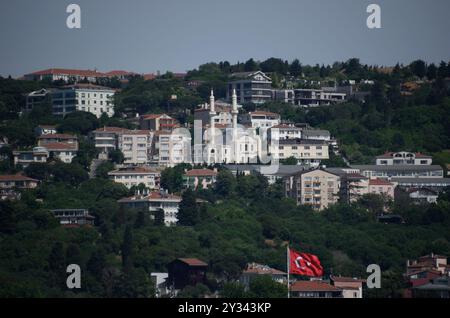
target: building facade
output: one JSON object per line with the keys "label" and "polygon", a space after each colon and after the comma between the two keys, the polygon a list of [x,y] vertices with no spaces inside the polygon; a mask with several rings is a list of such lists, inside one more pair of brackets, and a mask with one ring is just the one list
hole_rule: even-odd
{"label": "building facade", "polygon": [[154,190],[155,189],[159,189],[160,185],[160,172],[156,170],[144,167],[132,167],[130,168],[125,168],[112,171],[108,172],[108,175],[114,182],[122,184],[129,189],[134,186],[138,186],[142,183],[146,188]]}
{"label": "building facade", "polygon": [[420,153],[402,152],[389,152],[376,157],[376,165],[432,165],[432,157]]}
{"label": "building facade", "polygon": [[261,104],[272,100],[272,80],[267,75],[260,71],[250,72],[235,73],[231,75],[231,81],[228,83],[227,98],[230,101],[234,90],[236,91],[237,95],[237,100],[239,104],[244,104],[248,103]]}
{"label": "building facade", "polygon": [[286,196],[295,199],[298,205],[304,205],[312,207],[315,210],[322,210],[328,207],[328,206],[337,202],[339,197],[340,179],[338,175],[320,169],[304,171],[292,175],[284,177],[284,187]]}

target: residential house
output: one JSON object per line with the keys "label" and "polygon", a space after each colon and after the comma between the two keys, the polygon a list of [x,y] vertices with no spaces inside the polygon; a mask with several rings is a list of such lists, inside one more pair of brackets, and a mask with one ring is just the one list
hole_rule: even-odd
{"label": "residential house", "polygon": [[181,197],[172,194],[168,194],[162,190],[158,192],[156,191],[141,195],[139,194],[131,197],[118,200],[121,205],[127,208],[143,211],[149,211],[152,217],[155,212],[162,209],[164,214],[164,222],[166,226],[176,225],[178,219],[177,217],[179,209],[179,205],[181,201]]}
{"label": "residential house", "polygon": [[89,214],[89,211],[86,209],[54,209],[50,211],[54,214],[54,217],[58,220],[61,225],[66,226],[82,226],[89,225],[87,226],[94,225],[95,217]]}
{"label": "residential house", "polygon": [[50,134],[44,134],[39,136],[38,139],[38,146],[44,147],[48,144],[53,143],[63,143],[73,145],[75,145],[72,147],[78,150],[78,137],[74,135],[66,134],[62,134],[52,133]]}
{"label": "residential house", "polygon": [[343,291],[341,288],[337,287],[325,282],[321,281],[314,280],[312,281],[297,281],[293,283],[290,287],[290,296],[293,298],[343,298]]}
{"label": "residential house", "polygon": [[108,172],[108,175],[114,182],[122,184],[129,189],[134,186],[139,186],[137,185],[143,184],[146,188],[151,189],[159,189],[160,183],[160,177],[161,175],[159,171],[145,167],[128,167]]}
{"label": "residential house", "polygon": [[272,127],[268,130],[268,138],[270,141],[273,140],[297,139],[303,138],[302,137],[302,133],[303,129],[292,124],[279,124],[281,125],[276,125]]}
{"label": "residential house", "polygon": [[276,126],[280,124],[281,119],[280,115],[272,112],[264,111],[254,111],[247,114],[240,115],[240,122],[245,125],[246,124],[255,129],[260,128],[267,129]]}
{"label": "residential house", "polygon": [[386,179],[391,178],[443,178],[443,170],[441,166],[437,165],[351,165],[350,169],[365,176],[369,178],[382,178]]}
{"label": "residential house", "polygon": [[167,131],[171,131],[180,126],[176,119],[173,118],[166,114],[148,114],[140,116],[139,121],[140,129],[144,130],[161,131],[159,130]]}
{"label": "residential house", "polygon": [[437,203],[438,195],[439,197],[439,192],[435,190],[427,188],[423,187],[425,188],[411,188],[407,189],[407,192],[412,201],[418,204],[427,203],[431,204],[432,203]]}
{"label": "residential house", "polygon": [[50,156],[50,158],[56,158],[60,160],[65,163],[71,163],[73,159],[77,154],[78,149],[78,145],[76,144],[57,142],[53,142],[51,143],[47,143],[42,147],[46,149],[47,149],[48,152]]}
{"label": "residential house", "polygon": [[168,277],[166,283],[169,289],[180,290],[188,286],[194,286],[200,283],[205,284],[206,282],[206,272],[209,265],[203,261],[196,258],[178,258],[167,265],[168,271]]}
{"label": "residential house", "polygon": [[104,73],[98,72],[95,70],[80,70],[74,69],[54,68],[42,70],[27,74],[23,75],[26,80],[45,80],[56,81],[61,80],[67,83],[71,81],[75,81],[76,82],[86,80],[92,83],[94,83],[99,79],[107,77]]}
{"label": "residential house", "polygon": [[363,298],[363,285],[366,281],[361,279],[351,277],[347,277],[335,276],[331,275],[330,280],[332,285],[341,289],[343,298]]}
{"label": "residential house", "polygon": [[38,180],[21,175],[17,174],[18,175],[0,175],[0,200],[5,200],[10,199],[14,200],[20,198],[20,193],[15,190],[22,189],[33,189],[37,187],[40,181]]}
{"label": "residential house", "polygon": [[205,189],[210,188],[216,181],[218,172],[216,168],[214,169],[208,169],[202,168],[204,169],[193,169],[186,171],[183,176],[183,183],[185,188],[199,189],[197,188]]}
{"label": "residential house", "polygon": [[322,89],[295,89],[294,92],[295,95],[294,100],[295,105],[306,107],[314,107],[335,104],[344,102],[346,99],[346,94],[337,92],[326,91]]}

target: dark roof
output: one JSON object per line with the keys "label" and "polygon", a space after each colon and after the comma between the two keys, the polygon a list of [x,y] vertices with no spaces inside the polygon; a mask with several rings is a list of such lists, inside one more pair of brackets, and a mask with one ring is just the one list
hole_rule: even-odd
{"label": "dark roof", "polygon": [[431,171],[442,170],[442,167],[439,165],[351,165],[351,168],[362,170],[381,171]]}

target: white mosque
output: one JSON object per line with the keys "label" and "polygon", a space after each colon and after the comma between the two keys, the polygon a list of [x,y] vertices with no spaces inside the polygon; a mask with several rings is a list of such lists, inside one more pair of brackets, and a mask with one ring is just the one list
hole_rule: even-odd
{"label": "white mosque", "polygon": [[236,90],[233,90],[232,97],[232,123],[231,127],[223,127],[223,125],[216,127],[215,117],[216,118],[214,91],[211,91],[209,106],[210,123],[208,128],[205,133],[205,144],[204,155],[208,164],[220,163],[253,164],[258,162],[258,156],[261,152],[261,136],[258,136],[254,128],[248,128],[238,124],[238,111]]}

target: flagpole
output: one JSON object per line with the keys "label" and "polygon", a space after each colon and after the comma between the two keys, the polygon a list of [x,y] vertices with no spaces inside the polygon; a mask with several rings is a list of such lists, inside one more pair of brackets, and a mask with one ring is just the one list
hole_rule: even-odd
{"label": "flagpole", "polygon": [[287,298],[290,298],[290,291],[289,293],[290,285],[290,274],[289,276],[290,268],[290,260],[289,243],[287,246]]}

